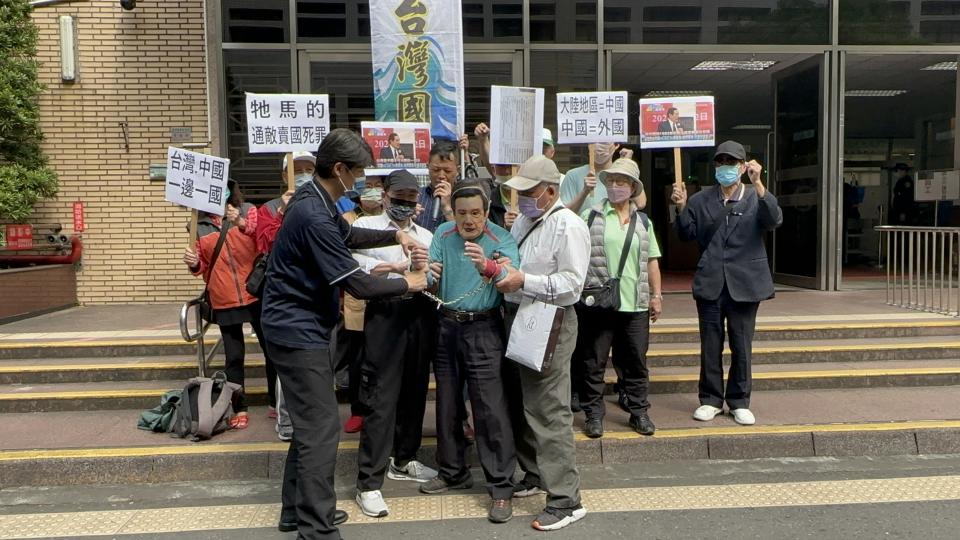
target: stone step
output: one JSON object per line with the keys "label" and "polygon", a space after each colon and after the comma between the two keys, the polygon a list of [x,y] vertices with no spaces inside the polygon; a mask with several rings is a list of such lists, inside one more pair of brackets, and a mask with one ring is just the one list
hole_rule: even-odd
{"label": "stone step", "polygon": [[[952,359],[923,359],[902,361],[834,362],[791,364],[759,365],[753,367],[753,384],[755,390],[805,390],[809,389],[920,386],[946,386],[960,384],[960,362]],[[41,384],[0,384],[0,413],[127,409],[146,409],[155,406],[163,393],[171,389],[182,388],[184,380],[175,380]],[[667,394],[695,392],[699,375],[698,367],[666,367],[651,369],[650,394]],[[266,404],[267,395],[266,381],[260,377],[246,380],[246,392],[251,405]],[[616,377],[611,367],[607,369],[607,392],[611,392]],[[429,399],[433,399],[435,385],[431,382]]]}
{"label": "stone step", "polygon": [[[94,358],[51,358],[0,360],[0,384],[36,385],[40,384],[183,380],[196,376],[198,372],[196,359],[190,355],[160,356],[143,356]],[[752,361],[754,365],[813,364],[836,362],[861,362],[896,361],[918,359],[960,359],[960,340],[929,337],[906,338],[838,339],[815,342],[775,341],[759,342],[755,344]],[[682,366],[699,367],[699,345],[695,343],[665,343],[653,345],[648,353],[648,365],[651,369]],[[246,376],[252,379],[265,377],[263,354],[249,351],[246,363]],[[222,354],[214,358],[210,371],[223,367]]]}
{"label": "stone step", "polygon": [[[602,439],[588,439],[582,434],[583,414],[575,415],[574,435],[577,442],[577,461],[583,464],[607,464],[704,459],[748,459],[765,457],[864,456],[960,453],[960,417],[955,406],[960,399],[960,387],[843,389],[792,391],[756,391],[751,406],[758,418],[757,426],[737,426],[729,416],[721,416],[709,423],[695,422],[690,415],[698,403],[695,394],[654,395],[650,415],[659,428],[653,437],[640,436],[627,428],[627,415],[618,409],[613,398],[607,398],[606,433]],[[250,429],[219,434],[211,442],[195,443],[134,429],[139,410],[86,412],[14,413],[0,415],[0,487],[70,484],[101,484],[279,478],[287,445],[277,440],[263,407],[252,407]],[[342,434],[338,455],[338,476],[355,474],[359,434]],[[433,403],[428,403],[420,460],[433,465],[436,441]],[[341,422],[349,415],[349,406],[340,406]]]}
{"label": "stone step", "polygon": [[[106,337],[102,331],[94,337],[84,338],[80,332],[69,339],[38,338],[34,339],[18,339],[16,334],[6,334],[0,341],[0,359],[99,358],[114,358],[152,356],[178,356],[191,357],[195,355],[195,346],[175,337],[151,338],[129,336],[124,332],[118,332],[116,337]],[[825,320],[821,322],[778,322],[758,324],[755,340],[759,342],[776,341],[809,341],[849,339],[944,337],[948,339],[960,336],[960,319],[932,316],[928,318],[897,321],[862,320]],[[651,344],[696,343],[700,340],[696,324],[667,322],[651,325]],[[261,352],[256,339],[247,338],[248,352]],[[209,335],[211,345],[216,342],[217,333]]]}

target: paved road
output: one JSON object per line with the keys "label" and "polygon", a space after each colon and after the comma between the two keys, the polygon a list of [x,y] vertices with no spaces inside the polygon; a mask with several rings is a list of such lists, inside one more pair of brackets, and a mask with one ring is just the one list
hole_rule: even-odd
{"label": "paved road", "polygon": [[[347,540],[394,540],[444,538],[471,540],[546,538],[551,540],[624,538],[677,539],[700,538],[775,539],[811,538],[832,539],[920,538],[925,540],[960,539],[960,456],[910,456],[884,458],[812,459],[773,459],[730,462],[700,462],[583,467],[585,499],[591,498],[595,507],[612,511],[592,511],[583,522],[549,535],[531,530],[529,515],[518,515],[507,525],[491,525],[483,517],[449,518],[422,521],[405,505],[438,504],[436,498],[417,496],[414,485],[389,482],[385,489],[388,501],[395,500],[395,518],[411,521],[345,525],[341,531]],[[106,535],[101,537],[137,540],[195,539],[200,540],[294,539],[294,534],[281,534],[267,527],[273,518],[278,487],[275,482],[232,482],[142,486],[13,489],[0,491],[0,539],[14,538],[16,520],[20,520],[20,535],[55,530],[63,534],[45,534],[45,538],[80,538],[82,522],[102,523],[118,516],[130,516],[128,527],[176,532]],[[225,514],[210,507],[251,505],[238,514],[262,512],[266,519],[259,528],[226,529],[231,526]],[[483,494],[478,491],[466,511],[482,517]],[[204,532],[190,530],[198,518],[225,529]],[[183,516],[165,523],[146,517],[151,511]],[[340,479],[340,499],[350,499],[350,479]],[[73,513],[54,520],[50,513]],[[641,508],[637,511],[621,511],[617,508]]]}

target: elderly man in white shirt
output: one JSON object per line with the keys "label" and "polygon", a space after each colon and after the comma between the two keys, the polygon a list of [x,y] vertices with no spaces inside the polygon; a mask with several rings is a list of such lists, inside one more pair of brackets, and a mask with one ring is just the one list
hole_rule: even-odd
{"label": "elderly man in white shirt", "polygon": [[570,362],[577,338],[577,317],[573,306],[580,298],[588,267],[590,254],[589,231],[584,221],[575,213],[566,208],[560,199],[561,176],[554,162],[541,154],[528,159],[505,185],[519,192],[519,207],[521,215],[512,226],[511,233],[521,246],[519,270],[510,269],[508,276],[496,285],[506,295],[508,318],[512,321],[522,297],[526,296],[565,308],[563,322],[550,367],[542,373],[515,364],[519,377],[504,377],[507,382],[519,381],[519,390],[507,388],[513,400],[512,413],[519,462],[527,474],[515,489],[515,496],[529,496],[543,489],[547,492],[546,508],[533,522],[533,527],[540,530],[557,530],[581,519],[587,514],[581,503],[579,473],[577,469],[573,429],[573,415],[570,408]]}
{"label": "elderly man in white shirt", "polygon": [[[437,476],[437,472],[414,459],[421,445],[422,427],[428,390],[431,359],[435,356],[437,319],[435,307],[423,295],[409,294],[403,296],[368,302],[365,315],[364,356],[361,364],[358,399],[365,413],[358,454],[357,503],[365,515],[384,518],[390,512],[380,492],[385,476],[395,480],[406,480],[424,483]],[[383,214],[359,218],[353,226],[379,230],[402,230],[424,246],[430,246],[433,234],[413,222],[419,191],[417,179],[405,169],[391,172],[384,182]],[[354,251],[354,256],[363,270],[371,274],[401,279],[410,262],[400,245]]]}

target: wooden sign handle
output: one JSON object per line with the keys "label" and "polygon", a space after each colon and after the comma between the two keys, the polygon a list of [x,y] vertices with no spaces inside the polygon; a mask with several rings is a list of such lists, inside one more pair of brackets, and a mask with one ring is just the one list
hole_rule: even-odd
{"label": "wooden sign handle", "polygon": [[[518,191],[514,189],[511,189],[510,200],[511,211],[515,213],[519,213],[518,200]],[[516,176],[520,167],[514,166],[511,169],[511,175]]]}
{"label": "wooden sign handle", "polygon": [[682,174],[682,167],[681,152],[680,148],[674,148],[674,163],[675,185],[679,185],[683,183]]}
{"label": "wooden sign handle", "polygon": [[198,210],[191,210],[191,216],[188,228],[188,237],[187,248],[191,250],[191,251],[195,250],[196,246],[198,223]]}
{"label": "wooden sign handle", "polygon": [[287,165],[286,169],[288,185],[288,191],[295,191],[295,175],[294,166],[293,153],[288,153],[285,159]]}
{"label": "wooden sign handle", "polygon": [[595,172],[595,152],[596,144],[589,144],[588,146],[589,172]]}

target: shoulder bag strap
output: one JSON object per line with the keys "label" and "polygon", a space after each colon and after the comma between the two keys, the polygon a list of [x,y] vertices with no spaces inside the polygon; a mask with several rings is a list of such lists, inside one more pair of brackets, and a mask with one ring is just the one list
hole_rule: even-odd
{"label": "shoulder bag strap", "polygon": [[533,225],[526,233],[521,239],[518,243],[518,248],[522,246],[529,236],[545,221],[556,212],[566,208],[562,206],[559,206],[554,208],[551,212],[535,223]]}
{"label": "shoulder bag strap", "polygon": [[591,212],[588,218],[587,223],[588,229],[591,228],[595,220],[599,215],[599,214],[600,213],[595,210],[591,210]]}
{"label": "shoulder bag strap", "polygon": [[221,230],[218,239],[217,243],[212,254],[211,261],[205,277],[208,282],[209,278],[212,274],[213,269],[218,259],[226,239],[228,230],[231,225],[226,220],[222,220]]}
{"label": "shoulder bag strap", "polygon": [[639,212],[633,212],[631,217],[624,246],[621,255],[617,275],[618,280],[621,277],[629,254],[629,250],[635,233],[637,220]]}

